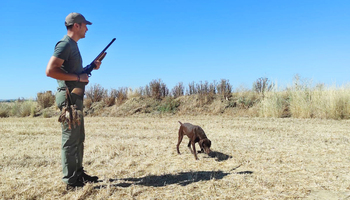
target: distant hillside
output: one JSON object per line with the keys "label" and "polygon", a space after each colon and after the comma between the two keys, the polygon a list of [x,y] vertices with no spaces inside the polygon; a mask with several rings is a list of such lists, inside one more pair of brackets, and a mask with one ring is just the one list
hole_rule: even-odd
{"label": "distant hillside", "polygon": [[0,102],[12,102],[16,101],[16,99],[0,99]]}

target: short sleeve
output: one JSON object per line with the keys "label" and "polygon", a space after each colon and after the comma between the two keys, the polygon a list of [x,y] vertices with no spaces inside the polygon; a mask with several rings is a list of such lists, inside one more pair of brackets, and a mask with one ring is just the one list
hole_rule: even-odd
{"label": "short sleeve", "polygon": [[70,46],[68,42],[64,41],[61,41],[56,44],[55,49],[53,55],[54,56],[56,57],[64,60],[68,60],[70,53],[71,49],[70,51]]}

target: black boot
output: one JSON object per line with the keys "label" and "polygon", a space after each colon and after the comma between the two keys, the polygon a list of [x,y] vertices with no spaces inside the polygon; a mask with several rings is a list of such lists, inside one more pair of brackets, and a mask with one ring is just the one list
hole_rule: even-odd
{"label": "black boot", "polygon": [[76,180],[78,181],[72,184],[67,184],[66,190],[74,190],[80,188],[81,188],[85,185],[84,182],[80,181],[82,180]]}
{"label": "black boot", "polygon": [[97,183],[98,181],[98,177],[96,176],[91,176],[85,173],[85,171],[82,171],[84,172],[80,175],[79,180],[84,183],[88,183],[86,182],[93,183]]}

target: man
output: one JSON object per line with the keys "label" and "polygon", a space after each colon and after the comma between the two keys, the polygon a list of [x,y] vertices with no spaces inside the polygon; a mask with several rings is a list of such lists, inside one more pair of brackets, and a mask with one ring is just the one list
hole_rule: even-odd
{"label": "man", "polygon": [[[56,95],[56,104],[61,110],[70,107],[70,105],[74,105],[76,110],[80,111],[82,114],[83,107],[83,98],[85,89],[85,85],[89,83],[89,78],[87,74],[81,74],[83,70],[82,59],[77,44],[78,40],[85,37],[85,35],[88,29],[87,26],[93,24],[86,20],[84,16],[78,13],[70,13],[65,20],[65,25],[67,29],[67,34],[56,44],[54,52],[48,63],[46,70],[46,75],[57,80],[59,86]],[[62,122],[62,156],[63,180],[67,185],[67,189],[71,189],[79,187],[83,187],[86,182],[97,182],[99,177],[95,176],[91,177],[84,172],[82,164],[83,160],[83,153],[85,136],[83,115],[81,114],[77,117],[78,122],[72,126],[69,121]],[[94,69],[100,69],[101,62],[98,59],[93,62],[96,65]]]}

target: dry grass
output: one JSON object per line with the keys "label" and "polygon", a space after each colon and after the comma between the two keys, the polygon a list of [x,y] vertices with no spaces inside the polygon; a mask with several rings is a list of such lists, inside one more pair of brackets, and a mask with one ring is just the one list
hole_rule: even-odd
{"label": "dry grass", "polygon": [[[349,196],[350,172],[349,120],[324,120],[318,119],[234,118],[226,116],[170,116],[148,117],[143,115],[136,117],[118,117],[114,118],[86,117],[85,168],[89,174],[98,175],[103,182],[88,185],[80,190],[67,192],[61,180],[60,149],[60,129],[56,118],[0,118],[0,132],[2,140],[0,147],[1,154],[0,173],[0,199],[298,199],[306,197],[310,199],[343,199]],[[202,126],[211,140],[213,153],[209,156],[204,154],[200,154],[197,162],[187,148],[187,138],[180,146],[181,155],[177,155],[176,150],[178,120]]]}

